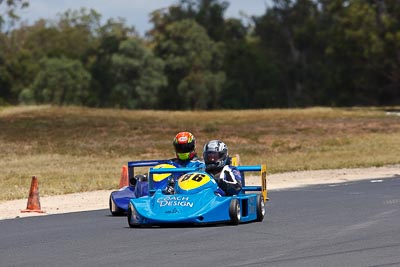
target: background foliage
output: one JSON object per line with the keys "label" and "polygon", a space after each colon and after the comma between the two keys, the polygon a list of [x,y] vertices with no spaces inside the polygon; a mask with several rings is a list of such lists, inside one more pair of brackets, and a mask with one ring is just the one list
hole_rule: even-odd
{"label": "background foliage", "polygon": [[42,19],[30,25],[18,24],[18,13],[21,8],[29,8],[27,0],[0,1],[7,11],[0,15],[0,104],[43,103],[136,109],[203,110],[236,108],[248,109],[278,107],[397,105],[400,99],[400,6],[397,0],[366,1],[362,0],[273,0],[261,16],[249,16],[246,20],[227,18],[224,14],[230,3],[220,0],[182,0],[166,9],[153,11],[149,16],[154,27],[143,37],[138,35],[134,28],[121,19],[111,19],[102,24],[100,14],[94,10],[67,10],[54,21]]}

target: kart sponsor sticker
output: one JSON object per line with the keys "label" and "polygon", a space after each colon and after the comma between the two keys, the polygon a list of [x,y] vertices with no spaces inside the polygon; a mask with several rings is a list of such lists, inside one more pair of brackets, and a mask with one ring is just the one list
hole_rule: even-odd
{"label": "kart sponsor sticker", "polygon": [[168,214],[172,214],[179,213],[179,211],[175,208],[171,209],[173,210],[169,210],[164,213]]}
{"label": "kart sponsor sticker", "polygon": [[188,207],[192,208],[194,204],[189,198],[188,196],[167,196],[157,199],[157,203],[158,203],[160,207],[164,207],[169,206],[173,207],[175,206]]}

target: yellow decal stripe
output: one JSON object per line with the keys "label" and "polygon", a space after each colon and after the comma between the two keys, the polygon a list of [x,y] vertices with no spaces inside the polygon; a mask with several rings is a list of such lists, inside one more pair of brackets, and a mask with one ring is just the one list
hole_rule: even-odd
{"label": "yellow decal stripe", "polygon": [[[159,182],[167,178],[172,174],[170,173],[165,173],[161,174],[153,174],[153,181],[158,182]],[[154,169],[167,168],[176,168],[176,167],[170,164],[159,164],[154,167]]]}

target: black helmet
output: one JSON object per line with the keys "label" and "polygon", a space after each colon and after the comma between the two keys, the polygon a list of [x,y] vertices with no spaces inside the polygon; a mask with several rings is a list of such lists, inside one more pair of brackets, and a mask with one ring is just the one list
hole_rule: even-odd
{"label": "black helmet", "polygon": [[228,162],[228,148],[225,143],[219,140],[212,140],[207,143],[204,147],[203,152],[203,158],[206,166],[206,170],[209,171],[216,171],[222,169]]}

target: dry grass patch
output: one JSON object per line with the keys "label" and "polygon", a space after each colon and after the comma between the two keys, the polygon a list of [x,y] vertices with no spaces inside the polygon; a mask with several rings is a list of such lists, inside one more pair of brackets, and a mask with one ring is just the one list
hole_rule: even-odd
{"label": "dry grass patch", "polygon": [[196,137],[200,154],[204,143],[212,139],[220,139],[227,143],[231,154],[240,154],[242,164],[248,165],[266,163],[270,173],[298,170],[377,166],[400,163],[398,155],[400,124],[400,117],[386,114],[384,110],[375,108],[336,109],[328,108],[292,109],[285,110],[201,111],[136,111],[69,107],[32,106],[28,107],[0,108],[0,169],[0,184],[3,189],[0,195],[0,200],[23,198],[27,195],[32,175],[38,175],[41,194],[49,195],[117,188],[121,166],[131,160],[163,158],[173,158],[172,139],[177,132],[184,130],[193,132]]}

